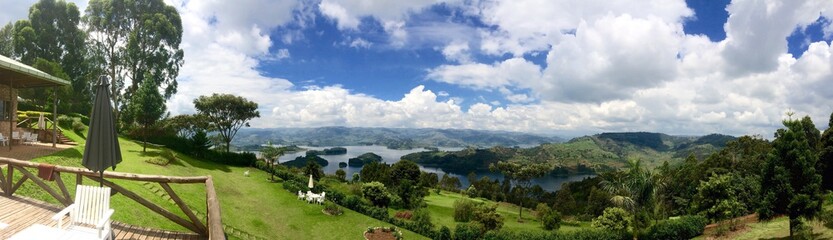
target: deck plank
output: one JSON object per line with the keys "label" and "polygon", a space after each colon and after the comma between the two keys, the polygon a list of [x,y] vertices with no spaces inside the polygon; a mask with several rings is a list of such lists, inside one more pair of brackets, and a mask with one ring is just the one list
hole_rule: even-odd
{"label": "deck plank", "polygon": [[[42,202],[16,196],[12,197],[0,196],[0,222],[10,225],[6,228],[0,231],[0,239],[6,239],[34,224],[42,224],[51,227],[57,227],[57,223],[51,219],[61,208]],[[129,225],[117,222],[113,222],[113,231],[116,239],[133,240],[158,239],[160,240],[175,239],[207,239],[193,233],[184,233],[161,230],[151,229],[143,227]]]}

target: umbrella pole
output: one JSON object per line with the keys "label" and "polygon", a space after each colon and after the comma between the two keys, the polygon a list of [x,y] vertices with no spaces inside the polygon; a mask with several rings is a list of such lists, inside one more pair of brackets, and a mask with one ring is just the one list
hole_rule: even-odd
{"label": "umbrella pole", "polygon": [[104,170],[100,171],[100,180],[99,178],[100,187],[103,187],[103,183],[104,179],[103,176],[103,171]]}

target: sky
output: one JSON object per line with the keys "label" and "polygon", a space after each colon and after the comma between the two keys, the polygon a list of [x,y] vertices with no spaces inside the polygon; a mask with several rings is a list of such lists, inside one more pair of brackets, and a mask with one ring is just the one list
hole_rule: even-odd
{"label": "sky", "polygon": [[[456,128],[515,131],[548,135],[575,136],[604,132],[645,131],[682,135],[724,134],[772,136],[790,110],[798,117],[809,115],[822,130],[833,112],[833,0],[788,1],[766,0],[705,1],[659,0],[421,0],[399,1],[377,0],[323,0],[301,1],[267,0],[165,0],[178,9],[183,21],[184,64],[178,78],[179,92],[166,103],[172,114],[194,113],[193,98],[217,92],[236,94],[258,103],[261,117],[251,121],[252,128],[341,126],[370,127]],[[0,23],[25,18],[33,0],[0,0]],[[71,0],[84,10],[87,2]]]}

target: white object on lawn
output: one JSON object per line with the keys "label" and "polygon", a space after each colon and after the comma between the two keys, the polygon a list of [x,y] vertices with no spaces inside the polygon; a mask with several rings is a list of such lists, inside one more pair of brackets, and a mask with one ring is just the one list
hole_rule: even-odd
{"label": "white object on lawn", "polygon": [[250,174],[249,170],[248,170],[244,172],[244,176],[248,177]]}
{"label": "white object on lawn", "polygon": [[298,194],[298,199],[305,199],[306,197],[304,193],[302,193],[299,189]]}
{"label": "white object on lawn", "polygon": [[[97,239],[112,239],[111,232],[111,222],[110,218],[115,211],[109,207],[111,188],[77,185],[76,191],[75,202],[54,216],[52,219],[58,222],[58,229],[64,229],[69,232],[91,232],[96,233]],[[63,219],[68,213],[70,217],[70,221],[67,227],[64,228]],[[86,227],[81,225],[90,225],[95,228]]]}
{"label": "white object on lawn", "polygon": [[322,203],[326,200],[325,199],[326,192],[322,192],[320,196],[317,198],[317,202],[320,204],[324,204]]}

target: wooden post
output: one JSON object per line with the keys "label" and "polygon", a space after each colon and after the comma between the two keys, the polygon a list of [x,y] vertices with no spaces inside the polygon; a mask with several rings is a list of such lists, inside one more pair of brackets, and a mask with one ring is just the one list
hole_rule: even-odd
{"label": "wooden post", "polygon": [[55,86],[53,88],[53,111],[52,122],[53,126],[52,143],[52,147],[56,149],[57,139],[58,138],[57,131],[57,112],[58,96],[57,92],[59,87]]}
{"label": "wooden post", "polygon": [[11,164],[7,164],[6,187],[6,195],[8,196],[12,196],[12,191],[11,193],[12,185],[13,167]]}
{"label": "wooden post", "polygon": [[208,236],[210,240],[224,240],[226,239],[222,223],[219,202],[217,198],[212,177],[209,175],[205,182],[206,188],[206,196],[207,218],[209,234]]}
{"label": "wooden post", "polygon": [[[8,138],[9,138],[8,150],[11,151],[12,149],[12,141],[11,137],[13,136],[13,129],[15,124],[13,121],[16,115],[16,104],[14,104],[15,99],[13,97],[13,80],[10,79],[9,82],[8,90],[9,98],[9,114],[8,118],[9,124],[9,134]],[[11,111],[13,107],[14,111]]]}

